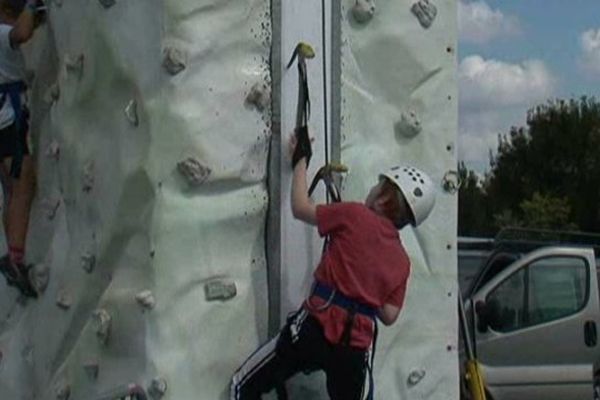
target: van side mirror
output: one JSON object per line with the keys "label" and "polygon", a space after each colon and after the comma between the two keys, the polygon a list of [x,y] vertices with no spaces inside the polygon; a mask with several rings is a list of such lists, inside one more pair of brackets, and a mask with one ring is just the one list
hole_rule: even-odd
{"label": "van side mirror", "polygon": [[480,300],[475,303],[475,312],[477,316],[477,328],[479,332],[483,333],[487,332],[489,324],[489,310],[486,304],[483,300]]}

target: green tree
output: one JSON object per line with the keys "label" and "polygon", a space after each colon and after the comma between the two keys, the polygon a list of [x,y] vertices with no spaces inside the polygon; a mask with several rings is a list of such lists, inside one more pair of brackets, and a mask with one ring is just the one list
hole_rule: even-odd
{"label": "green tree", "polygon": [[[509,224],[541,228],[566,229],[570,228],[588,231],[600,231],[600,104],[593,98],[584,97],[567,101],[555,100],[528,110],[526,127],[513,127],[507,134],[499,135],[496,155],[490,155],[490,171],[481,184],[481,188],[487,207],[486,228],[474,227],[479,232],[487,232]],[[476,206],[468,196],[461,200],[465,210],[474,210]],[[471,232],[471,226],[462,228]]]}

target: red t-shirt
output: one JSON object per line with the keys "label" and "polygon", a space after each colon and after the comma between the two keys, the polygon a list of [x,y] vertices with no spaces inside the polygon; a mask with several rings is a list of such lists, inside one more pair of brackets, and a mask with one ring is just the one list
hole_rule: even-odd
{"label": "red t-shirt", "polygon": [[[389,219],[378,215],[361,203],[337,203],[317,206],[316,212],[318,231],[321,236],[330,236],[330,241],[314,274],[315,279],[324,284],[359,302],[379,309],[386,303],[401,308],[403,304],[410,270],[410,261],[401,243],[397,229]],[[313,306],[323,305],[326,301],[313,295],[307,307],[309,311],[323,326],[326,338],[332,343],[339,343],[346,323],[347,311],[333,304],[323,311],[316,311]],[[357,313],[355,317],[350,343],[354,347],[365,349],[370,346],[374,330],[373,321],[367,316]]]}

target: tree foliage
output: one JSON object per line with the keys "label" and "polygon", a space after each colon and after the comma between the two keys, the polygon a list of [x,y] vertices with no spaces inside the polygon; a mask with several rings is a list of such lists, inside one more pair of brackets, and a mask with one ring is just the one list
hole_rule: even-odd
{"label": "tree foliage", "polygon": [[600,104],[593,98],[582,97],[568,101],[555,100],[528,110],[526,127],[513,127],[508,134],[499,135],[497,152],[490,156],[490,172],[482,179],[472,183],[473,172],[467,170],[463,162],[459,166],[459,173],[466,178],[459,194],[459,235],[490,235],[499,228],[509,225],[536,228],[563,229],[576,229],[586,231],[600,231]]}

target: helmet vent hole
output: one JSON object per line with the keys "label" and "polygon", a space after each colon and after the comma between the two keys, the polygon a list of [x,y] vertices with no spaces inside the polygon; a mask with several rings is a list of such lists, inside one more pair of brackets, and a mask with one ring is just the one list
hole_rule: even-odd
{"label": "helmet vent hole", "polygon": [[423,193],[421,189],[419,188],[415,188],[413,192],[416,197],[422,197]]}
{"label": "helmet vent hole", "polygon": [[395,179],[399,179],[399,175],[395,175]]}

